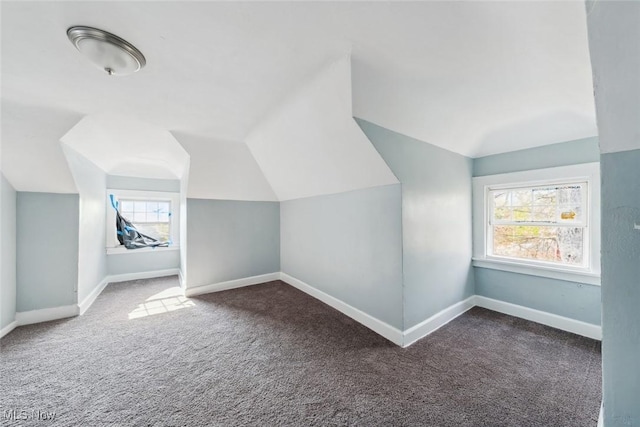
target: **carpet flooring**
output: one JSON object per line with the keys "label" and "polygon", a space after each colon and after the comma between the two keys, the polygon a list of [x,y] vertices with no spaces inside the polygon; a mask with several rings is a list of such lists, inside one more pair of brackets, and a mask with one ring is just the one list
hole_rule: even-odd
{"label": "carpet flooring", "polygon": [[[0,341],[0,421],[1,425],[116,426],[343,426],[596,426],[601,397],[600,342],[476,307],[410,347],[402,349],[326,305],[279,281],[187,299],[179,296],[176,277],[110,284],[84,316],[17,328]],[[5,411],[10,411],[27,420],[12,421]],[[55,420],[34,420],[48,413],[55,413]]]}

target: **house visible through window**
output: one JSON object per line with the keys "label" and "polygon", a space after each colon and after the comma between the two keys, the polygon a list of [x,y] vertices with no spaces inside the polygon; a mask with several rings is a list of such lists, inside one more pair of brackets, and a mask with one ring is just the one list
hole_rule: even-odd
{"label": "house visible through window", "polygon": [[120,199],[119,210],[121,215],[132,223],[138,232],[151,237],[161,242],[167,242],[171,241],[171,201],[166,201],[134,200]]}
{"label": "house visible through window", "polygon": [[487,205],[488,231],[486,252],[488,256],[526,260],[543,263],[553,263],[573,267],[589,267],[589,247],[587,227],[588,205],[587,201],[588,189],[588,182],[569,182],[532,186],[489,188],[487,194]]}

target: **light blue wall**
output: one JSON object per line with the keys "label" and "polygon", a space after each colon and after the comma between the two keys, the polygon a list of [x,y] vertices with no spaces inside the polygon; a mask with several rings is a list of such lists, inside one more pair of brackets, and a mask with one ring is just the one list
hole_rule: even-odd
{"label": "light blue wall", "polygon": [[189,288],[280,271],[280,208],[278,202],[233,201],[219,200],[187,199],[187,252],[187,287]]}
{"label": "light blue wall", "polygon": [[402,283],[401,188],[397,184],[343,193],[281,202],[281,263],[282,271],[372,316],[402,330]]}
{"label": "light blue wall", "polygon": [[180,205],[179,209],[180,215],[179,221],[180,233],[179,242],[180,246],[179,265],[180,270],[181,286],[184,287],[188,283],[187,270],[187,252],[188,248],[187,241],[187,200],[188,180],[184,178],[180,183]]}
{"label": "light blue wall", "polygon": [[[475,267],[475,294],[548,312],[573,319],[599,325],[601,316],[601,295],[599,286],[569,282],[553,279]],[[506,153],[474,159],[474,176],[479,176],[586,163],[599,161],[598,138],[588,138],[580,140]]]}
{"label": "light blue wall", "polygon": [[597,137],[582,139],[500,154],[477,158],[473,159],[473,176],[481,176],[512,172],[546,168],[587,163],[598,162],[600,158],[599,146]]}
{"label": "light blue wall", "polygon": [[142,178],[123,176],[111,175],[107,175],[107,188],[112,189],[147,191],[176,192],[180,192],[180,180],[176,179],[158,179]]}
{"label": "light blue wall", "polygon": [[605,427],[640,426],[640,230],[635,227],[640,225],[640,1],[592,1],[586,3],[590,54],[593,74],[597,119],[602,150],[601,165],[602,185],[602,275],[603,329],[603,419]]}
{"label": "light blue wall", "polygon": [[161,270],[176,269],[180,267],[180,250],[158,248],[154,250],[141,252],[133,250],[120,254],[110,254],[107,258],[107,270],[110,275],[115,275],[136,273],[157,271]]}
{"label": "light blue wall", "polygon": [[601,160],[602,188],[602,272],[603,338],[603,379],[605,418],[605,426],[640,426],[640,150],[635,150],[602,155]]}
{"label": "light blue wall", "polygon": [[64,152],[79,193],[80,200],[79,229],[78,280],[77,288],[78,296],[78,303],[82,303],[100,284],[107,274],[106,237],[105,233],[106,225],[106,175],[103,170],[76,151],[67,146],[63,146]]}
{"label": "light blue wall", "polygon": [[16,192],[4,176],[0,172],[0,330],[15,320],[16,306],[16,201],[17,197]]}
{"label": "light blue wall", "polygon": [[402,184],[402,218],[404,289],[404,329],[408,329],[446,308],[474,294],[473,273],[471,267],[472,245],[471,215],[472,187],[471,181],[472,169],[471,159],[392,131],[360,119],[355,119]]}
{"label": "light blue wall", "polygon": [[485,268],[475,268],[475,294],[547,312],[593,324],[600,324],[600,287],[592,285],[502,271]]}
{"label": "light blue wall", "polygon": [[78,277],[79,211],[79,196],[75,194],[65,194],[18,192],[17,197],[17,312],[77,304],[76,286]]}

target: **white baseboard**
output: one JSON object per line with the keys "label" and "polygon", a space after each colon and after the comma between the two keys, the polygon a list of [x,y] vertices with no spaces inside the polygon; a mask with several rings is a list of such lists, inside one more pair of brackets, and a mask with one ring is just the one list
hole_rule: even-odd
{"label": "white baseboard", "polygon": [[79,311],[79,315],[83,315],[88,309],[95,301],[96,299],[108,284],[109,282],[109,276],[106,276],[83,301],[78,304]]}
{"label": "white baseboard", "polygon": [[601,403],[601,407],[600,409],[599,416],[597,424],[597,427],[603,427],[604,425],[604,420],[603,407],[603,403]]}
{"label": "white baseboard", "polygon": [[[439,312],[417,325],[402,331],[356,308],[285,273],[277,272],[190,288],[184,288],[184,292],[187,297],[264,283],[276,280],[281,280],[336,309],[394,343],[400,346],[406,347],[433,332],[475,306],[536,322],[559,329],[597,340],[602,340],[602,332],[600,326],[506,302],[476,295],[459,302]],[[16,320],[0,330],[0,338],[12,331],[14,327],[75,316],[85,312],[109,283],[168,276],[177,274],[182,278],[180,268],[146,272],[108,276],[79,304],[16,313]]]}
{"label": "white baseboard", "polygon": [[186,287],[186,282],[182,269],[179,269],[178,273],[179,279],[179,283],[181,288],[185,289]]}
{"label": "white baseboard", "polygon": [[407,347],[422,338],[430,334],[451,321],[475,306],[475,295],[452,305],[439,312],[420,323],[404,331],[403,336],[403,347]]}
{"label": "white baseboard", "polygon": [[399,346],[403,346],[403,333],[398,329],[348,304],[313,287],[285,273],[280,273],[281,280],[319,300],[348,316]]}
{"label": "white baseboard", "polygon": [[96,299],[109,283],[115,283],[133,280],[147,279],[159,277],[171,276],[176,274],[180,275],[181,271],[178,269],[167,269],[163,270],[159,270],[144,272],[113,275],[107,275],[99,284],[83,301],[78,304],[79,314],[83,315],[94,302]]}
{"label": "white baseboard", "polygon": [[579,335],[598,340],[602,340],[602,332],[600,326],[572,319],[542,311],[477,295],[475,297],[475,305],[494,311],[525,319]]}
{"label": "white baseboard", "polygon": [[48,308],[21,312],[16,312],[16,320],[17,326],[22,326],[37,323],[50,321],[64,318],[77,316],[79,313],[79,306],[75,304],[72,305]]}
{"label": "white baseboard", "polygon": [[92,292],[81,302],[75,305],[64,306],[21,312],[16,312],[16,320],[4,328],[0,332],[0,338],[12,331],[15,327],[65,318],[84,314],[110,282],[111,283],[123,282],[126,281],[169,276],[173,275],[180,274],[179,268],[173,269],[159,270],[146,272],[114,275],[106,276]]}
{"label": "white baseboard", "polygon": [[180,274],[180,268],[173,268],[171,269],[159,270],[143,272],[135,273],[131,273],[112,275],[107,276],[108,283],[114,283],[135,280],[146,279],[169,276],[176,275]]}
{"label": "white baseboard", "polygon": [[280,275],[279,271],[274,273],[271,273],[228,281],[188,288],[188,287],[183,290],[186,297],[227,290],[253,285],[259,284],[280,279]]}
{"label": "white baseboard", "polygon": [[9,333],[18,326],[17,320],[16,322],[15,320],[13,321],[0,330],[0,339]]}

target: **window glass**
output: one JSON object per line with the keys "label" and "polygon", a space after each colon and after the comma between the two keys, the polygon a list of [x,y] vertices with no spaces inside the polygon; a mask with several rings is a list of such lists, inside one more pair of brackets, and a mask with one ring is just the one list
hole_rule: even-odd
{"label": "window glass", "polygon": [[579,266],[583,264],[584,242],[584,233],[582,228],[538,226],[495,226],[493,233],[493,255],[507,257],[562,263],[570,265]]}
{"label": "window glass", "polygon": [[489,189],[488,205],[490,222],[489,227],[490,238],[487,253],[494,256],[556,263],[574,266],[583,266],[586,262],[586,202],[587,182],[560,184],[513,188]]}
{"label": "window glass", "polygon": [[170,202],[166,201],[123,200],[119,204],[121,214],[124,218],[130,221],[139,232],[163,242],[170,241],[171,230],[170,229]]}

